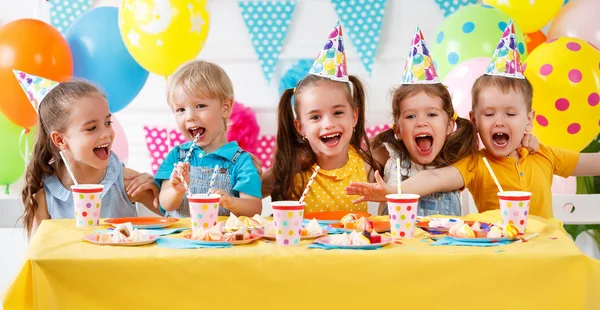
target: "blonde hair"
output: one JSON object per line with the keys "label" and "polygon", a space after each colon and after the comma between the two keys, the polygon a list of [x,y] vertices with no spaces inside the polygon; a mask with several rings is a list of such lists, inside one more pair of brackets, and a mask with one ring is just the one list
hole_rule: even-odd
{"label": "blonde hair", "polygon": [[186,93],[194,95],[201,95],[211,99],[217,99],[222,102],[228,100],[233,100],[234,96],[234,92],[232,83],[226,72],[218,65],[207,61],[199,60],[192,60],[179,67],[173,75],[169,77],[167,87],[167,101],[171,107],[173,103],[174,91],[181,86]]}
{"label": "blonde hair", "polygon": [[527,78],[522,79],[503,77],[505,76],[500,76],[482,75],[477,79],[472,87],[472,109],[473,111],[480,101],[480,95],[483,90],[493,87],[498,88],[504,95],[512,91],[524,96],[527,112],[532,111],[532,103],[533,89],[532,85]]}
{"label": "blonde hair", "polygon": [[50,134],[54,131],[64,133],[67,128],[72,111],[72,107],[76,100],[90,96],[98,96],[106,98],[104,94],[95,86],[90,82],[83,80],[74,80],[60,83],[46,95],[39,105],[38,115],[39,126],[32,156],[25,173],[25,184],[22,190],[21,197],[24,207],[24,213],[22,219],[28,236],[31,236],[31,231],[35,212],[39,205],[33,196],[43,187],[43,178],[56,172],[57,168],[62,164],[59,153],[59,149],[55,146],[51,140]]}

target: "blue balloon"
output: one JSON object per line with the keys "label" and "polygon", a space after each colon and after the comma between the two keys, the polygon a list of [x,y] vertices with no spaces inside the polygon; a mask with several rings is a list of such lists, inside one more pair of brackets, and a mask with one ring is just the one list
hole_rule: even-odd
{"label": "blue balloon", "polygon": [[129,53],[123,42],[119,31],[118,20],[118,7],[98,7],[84,13],[70,26],[65,35],[73,56],[74,76],[86,79],[98,85],[107,95],[110,111],[114,113],[123,109],[136,97],[146,82],[149,73],[139,65]]}

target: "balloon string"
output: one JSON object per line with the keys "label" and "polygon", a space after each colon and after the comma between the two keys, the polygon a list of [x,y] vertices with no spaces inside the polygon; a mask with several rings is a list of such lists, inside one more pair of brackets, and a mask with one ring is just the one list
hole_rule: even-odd
{"label": "balloon string", "polygon": [[[24,128],[21,132],[20,134],[19,141],[19,152],[21,157],[24,161],[26,170],[28,163],[29,151],[28,147],[29,143],[28,139],[28,135],[30,131],[28,128]],[[24,153],[20,150],[22,150],[23,137],[25,141],[25,144],[24,149],[25,149]]]}

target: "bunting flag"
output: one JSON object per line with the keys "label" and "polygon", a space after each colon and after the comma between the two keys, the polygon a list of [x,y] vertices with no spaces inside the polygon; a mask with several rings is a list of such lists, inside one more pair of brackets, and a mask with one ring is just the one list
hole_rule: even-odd
{"label": "bunting flag", "polygon": [[436,3],[440,9],[444,14],[444,17],[448,17],[462,7],[465,6],[478,3],[477,2],[477,0],[435,0]]}
{"label": "bunting flag", "polygon": [[331,0],[345,30],[353,44],[357,49],[358,54],[364,67],[370,75],[371,73],[378,46],[385,7],[387,0]]}
{"label": "bunting flag", "polygon": [[249,32],[252,44],[258,56],[263,73],[269,83],[275,70],[289,27],[293,11],[296,5],[296,0],[264,0],[256,1],[240,0],[238,3],[246,26]]}
{"label": "bunting flag", "polygon": [[80,15],[84,12],[89,9],[91,0],[49,0],[50,8],[50,21],[52,25],[64,35],[69,27],[76,19]]}

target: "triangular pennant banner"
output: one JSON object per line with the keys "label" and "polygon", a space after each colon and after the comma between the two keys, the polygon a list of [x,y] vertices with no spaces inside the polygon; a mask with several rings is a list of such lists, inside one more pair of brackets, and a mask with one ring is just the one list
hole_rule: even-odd
{"label": "triangular pennant banner", "polygon": [[266,0],[254,1],[241,0],[238,3],[241,10],[242,16],[247,27],[255,50],[258,55],[262,70],[269,84],[273,74],[287,34],[292,14],[296,5],[296,0],[276,0],[270,1]]}
{"label": "triangular pennant banner", "polygon": [[371,74],[374,61],[379,43],[381,27],[382,25],[385,7],[387,0],[331,0],[345,30],[353,44],[357,48],[358,54],[366,70]]}
{"label": "triangular pennant banner", "polygon": [[87,10],[90,6],[90,0],[50,0],[50,21],[53,26],[60,31],[60,33],[64,35],[69,27],[76,19],[80,15]]}
{"label": "triangular pennant banner", "polygon": [[478,3],[477,2],[477,0],[435,0],[436,3],[440,9],[444,14],[444,17],[448,17],[462,7],[465,6]]}

